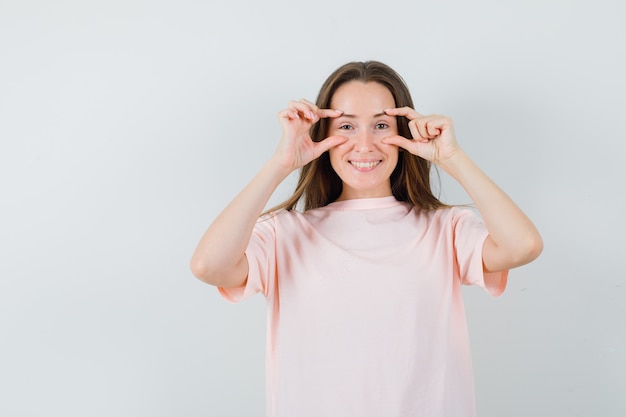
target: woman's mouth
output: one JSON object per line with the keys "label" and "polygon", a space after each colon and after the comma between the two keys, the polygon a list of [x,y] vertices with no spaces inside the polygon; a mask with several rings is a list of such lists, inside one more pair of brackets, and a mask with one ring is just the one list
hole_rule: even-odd
{"label": "woman's mouth", "polygon": [[369,170],[374,168],[379,165],[382,161],[381,160],[377,160],[375,161],[349,161],[351,165],[360,170]]}

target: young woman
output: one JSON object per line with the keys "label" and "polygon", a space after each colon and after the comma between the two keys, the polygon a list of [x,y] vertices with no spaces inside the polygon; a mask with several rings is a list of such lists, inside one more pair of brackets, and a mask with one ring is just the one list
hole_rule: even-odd
{"label": "young woman", "polygon": [[[235,302],[262,291],[268,305],[267,362],[268,416],[340,416],[473,416],[475,412],[469,344],[461,293],[461,284],[479,285],[495,296],[504,292],[508,270],[534,260],[542,250],[542,239],[528,217],[476,166],[457,144],[452,121],[443,115],[424,116],[415,111],[406,84],[396,72],[380,62],[349,63],[336,70],[323,85],[315,105],[305,100],[295,101],[277,115],[284,131],[275,153],[245,189],[218,216],[201,239],[190,263],[196,277],[218,287],[224,298]],[[479,210],[482,220],[469,210],[444,205],[431,192],[429,178],[431,162],[461,183]],[[286,202],[260,216],[275,188],[296,168],[302,171],[295,194]]]}

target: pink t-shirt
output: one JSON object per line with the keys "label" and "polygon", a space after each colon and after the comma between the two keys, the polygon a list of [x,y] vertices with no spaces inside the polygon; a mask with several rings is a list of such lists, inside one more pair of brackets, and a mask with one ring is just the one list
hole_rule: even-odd
{"label": "pink t-shirt", "polygon": [[468,336],[460,284],[479,285],[493,295],[500,295],[506,287],[507,272],[484,274],[482,264],[482,244],[487,235],[486,227],[472,211],[454,208],[426,211],[390,197],[342,201],[305,212],[285,211],[258,221],[246,252],[250,270],[244,287],[219,290],[226,299],[236,302],[258,292],[265,294],[268,309],[267,334],[267,413],[269,417],[344,417],[475,416],[473,380]]}

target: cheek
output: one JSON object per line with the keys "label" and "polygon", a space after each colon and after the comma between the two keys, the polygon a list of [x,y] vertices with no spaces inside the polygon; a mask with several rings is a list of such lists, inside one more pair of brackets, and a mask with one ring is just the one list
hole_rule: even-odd
{"label": "cheek", "polygon": [[399,156],[399,149],[397,146],[391,145],[381,145],[386,148],[385,151],[391,161],[395,160],[397,165],[397,163]]}
{"label": "cheek", "polygon": [[331,166],[332,166],[334,170],[336,164],[340,159],[339,153],[337,147],[334,147],[328,151],[329,153],[329,157]]}
{"label": "cheek", "polygon": [[399,133],[397,125],[393,125],[395,126],[391,126],[388,130],[388,135],[398,135]]}
{"label": "cheek", "polygon": [[353,139],[351,136],[343,134],[344,135],[339,135],[348,139],[347,141],[339,145],[334,147],[329,150],[329,154],[332,158],[334,154],[336,158],[341,158],[341,155],[345,153],[350,151],[350,150],[354,145]]}
{"label": "cheek", "polygon": [[336,152],[330,152],[329,150],[330,162],[330,166],[332,170],[336,175],[340,176],[341,170],[341,161]]}

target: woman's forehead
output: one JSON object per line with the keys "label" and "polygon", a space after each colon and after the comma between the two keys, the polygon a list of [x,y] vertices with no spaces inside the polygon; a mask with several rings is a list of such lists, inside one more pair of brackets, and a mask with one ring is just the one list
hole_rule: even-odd
{"label": "woman's forehead", "polygon": [[395,101],[390,91],[384,86],[378,83],[372,82],[351,81],[338,88],[331,100],[331,108],[344,111],[343,117],[362,117],[366,116],[373,117],[379,117],[385,115],[384,110],[395,107]]}

